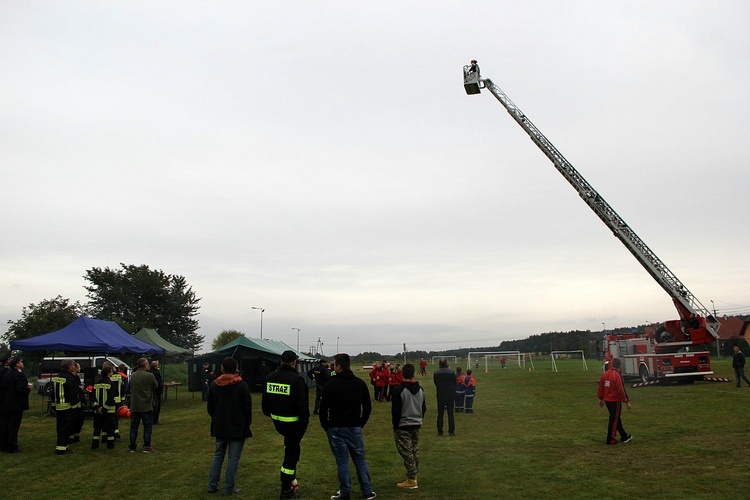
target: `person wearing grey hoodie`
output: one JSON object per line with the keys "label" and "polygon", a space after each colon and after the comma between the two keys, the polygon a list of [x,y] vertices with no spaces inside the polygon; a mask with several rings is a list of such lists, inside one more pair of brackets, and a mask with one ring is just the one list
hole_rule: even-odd
{"label": "person wearing grey hoodie", "polygon": [[404,364],[403,371],[404,381],[395,390],[391,400],[392,404],[391,412],[396,448],[404,462],[407,477],[406,481],[397,484],[399,488],[418,489],[417,476],[419,469],[419,433],[426,410],[426,404],[424,390],[414,378],[415,368],[413,364]]}

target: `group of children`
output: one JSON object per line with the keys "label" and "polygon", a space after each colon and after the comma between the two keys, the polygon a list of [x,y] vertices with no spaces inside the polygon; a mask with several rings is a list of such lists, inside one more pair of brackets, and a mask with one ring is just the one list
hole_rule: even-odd
{"label": "group of children", "polygon": [[472,374],[472,370],[468,369],[464,375],[462,368],[460,366],[456,368],[456,383],[455,388],[456,396],[454,410],[459,413],[473,413],[473,404],[476,391],[476,381]]}
{"label": "group of children", "polygon": [[375,362],[369,374],[371,383],[374,387],[374,399],[378,402],[390,401],[395,390],[404,380],[401,366],[397,363],[392,366],[390,362],[386,361]]}
{"label": "group of children", "polygon": [[[369,373],[370,380],[374,388],[374,399],[378,402],[384,402],[391,401],[395,389],[400,386],[404,379],[401,366],[397,363],[392,366],[390,362],[386,361],[375,362]],[[464,373],[461,367],[456,367],[456,381],[455,390],[456,394],[455,405],[455,411],[461,413],[473,413],[473,404],[476,391],[476,380],[472,374],[472,370],[468,370]]]}

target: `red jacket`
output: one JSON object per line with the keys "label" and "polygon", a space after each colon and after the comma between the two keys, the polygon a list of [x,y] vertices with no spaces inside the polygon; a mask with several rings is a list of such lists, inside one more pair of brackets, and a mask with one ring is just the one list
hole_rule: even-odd
{"label": "red jacket", "polygon": [[388,385],[388,378],[389,374],[387,370],[378,370],[375,375],[375,385],[379,387],[383,387],[387,385]]}
{"label": "red jacket", "polygon": [[609,368],[602,376],[599,383],[597,394],[598,398],[606,402],[628,402],[629,400],[626,392],[621,374],[613,368]]}

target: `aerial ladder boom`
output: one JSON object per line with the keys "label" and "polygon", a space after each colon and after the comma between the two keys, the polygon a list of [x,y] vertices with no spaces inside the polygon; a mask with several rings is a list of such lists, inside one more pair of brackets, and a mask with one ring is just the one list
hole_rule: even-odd
{"label": "aerial ladder boom", "polygon": [[657,333],[657,341],[675,346],[711,344],[718,336],[719,323],[713,316],[661,260],[654,253],[603,198],[570,163],[498,86],[489,79],[480,77],[478,67],[475,64],[464,66],[464,84],[467,94],[479,94],[482,87],[490,91],[539,148],[552,162],[556,168],[577,192],[581,198],[624,245],[673,300],[681,319],[667,322]]}

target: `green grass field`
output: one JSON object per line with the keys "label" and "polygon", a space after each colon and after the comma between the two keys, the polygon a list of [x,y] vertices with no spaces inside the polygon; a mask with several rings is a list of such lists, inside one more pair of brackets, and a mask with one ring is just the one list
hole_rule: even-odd
{"label": "green grass field", "polygon": [[[435,397],[430,373],[423,380],[428,396],[428,409],[421,436],[421,467],[418,490],[400,491],[394,484],[404,479],[404,469],[393,442],[388,403],[375,403],[372,417],[365,429],[366,450],[375,492],[383,499],[568,498],[737,498],[744,495],[747,467],[744,462],[749,433],[743,422],[750,397],[750,388],[737,389],[733,383],[696,383],[692,385],[658,386],[629,389],[634,409],[624,412],[624,427],[636,437],[630,444],[604,447],[607,412],[597,407],[596,388],[600,372],[599,364],[589,361],[589,372],[582,370],[580,361],[558,362],[560,372],[554,374],[549,361],[535,361],[535,372],[524,371],[509,363],[509,369],[477,370],[477,394],[474,415],[457,414],[457,437],[437,437],[435,425]],[[3,497],[50,498],[66,493],[85,498],[126,495],[163,499],[214,498],[205,492],[214,443],[209,435],[209,419],[199,395],[182,390],[164,405],[160,425],[154,427],[153,445],[158,454],[129,454],[126,442],[130,421],[120,421],[125,440],[118,442],[115,450],[90,450],[91,420],[86,420],[82,442],[72,445],[73,455],[54,456],[55,419],[42,416],[41,397],[32,393],[31,410],[25,413],[19,441],[23,454],[0,456]],[[236,486],[242,489],[242,498],[265,499],[278,498],[278,472],[282,456],[282,441],[260,409],[260,396],[254,392],[254,437],[246,442]],[[317,421],[313,420],[303,441],[298,474],[302,498],[324,500],[338,489],[335,465],[324,434]],[[713,361],[716,375],[732,377],[730,360]],[[354,492],[359,493],[354,476]]]}

